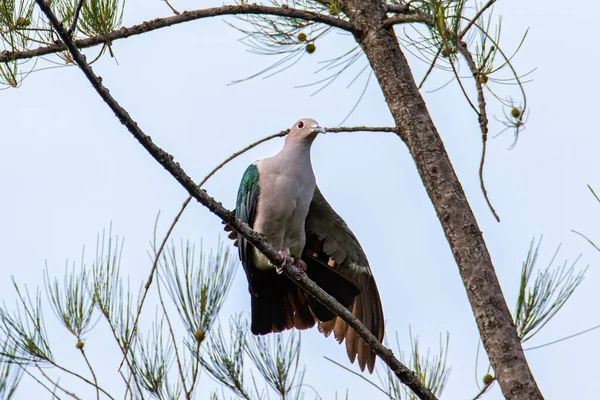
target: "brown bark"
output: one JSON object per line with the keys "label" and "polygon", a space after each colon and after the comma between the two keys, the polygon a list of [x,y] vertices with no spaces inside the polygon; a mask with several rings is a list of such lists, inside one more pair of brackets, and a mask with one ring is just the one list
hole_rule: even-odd
{"label": "brown bark", "polygon": [[[114,31],[83,39],[74,40],[75,45],[80,49],[95,46],[101,44],[109,44],[118,39],[122,39],[156,30],[200,19],[226,15],[269,15],[281,17],[296,18],[310,21],[323,23],[343,30],[350,31],[352,27],[349,22],[338,18],[310,11],[288,7],[275,7],[252,4],[228,5],[191,11],[185,11],[177,15],[163,18],[158,18],[128,27],[123,27]],[[26,59],[59,52],[67,50],[66,44],[60,42],[28,50],[14,52],[5,50],[0,53],[0,64],[20,59]]]}
{"label": "brown bark", "polygon": [[356,39],[367,56],[380,85],[401,137],[407,145],[438,216],[459,268],[483,343],[504,395],[508,399],[530,400],[543,398],[526,361],[520,342],[481,232],[459,181],[454,171],[442,141],[433,123],[415,83],[408,64],[401,50],[392,28],[385,28],[386,13],[381,2],[374,0],[342,0],[342,7],[354,26]]}

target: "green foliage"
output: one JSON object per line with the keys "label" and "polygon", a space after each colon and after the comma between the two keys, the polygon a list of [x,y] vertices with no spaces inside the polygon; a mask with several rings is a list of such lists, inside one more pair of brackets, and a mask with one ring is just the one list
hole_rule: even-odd
{"label": "green foliage", "polygon": [[243,367],[246,338],[247,324],[243,322],[240,315],[230,320],[229,327],[229,338],[226,339],[221,326],[216,327],[211,333],[209,341],[210,343],[207,356],[195,355],[200,358],[203,366],[213,377],[231,390],[239,397],[249,400],[252,398],[249,391],[245,385]]}
{"label": "green foliage", "polygon": [[30,44],[31,38],[28,33],[31,28],[33,17],[33,12],[35,4],[35,0],[0,0],[0,36],[4,44],[10,44],[10,47],[16,49],[25,49]]}
{"label": "green foliage", "polygon": [[78,273],[75,272],[75,268],[69,273],[66,269],[62,285],[57,278],[51,279],[46,268],[45,273],[46,292],[49,297],[49,302],[54,313],[66,328],[70,332],[80,341],[85,334],[90,330],[93,325],[91,323],[95,308],[95,300],[93,294],[90,289],[90,285],[88,273],[82,261],[82,267]]}
{"label": "green foliage", "polygon": [[541,243],[541,239],[535,247],[533,240],[522,268],[518,298],[514,318],[518,333],[522,342],[529,340],[545,326],[564,305],[582,281],[587,268],[575,273],[576,260],[567,268],[567,262],[558,267],[552,266],[561,247],[558,247],[547,268],[538,272],[534,280],[531,279],[537,259]]}
{"label": "green foliage", "polygon": [[[228,333],[224,334],[220,326],[214,328],[211,333],[209,344],[201,358],[202,365],[211,375],[215,379],[231,390],[237,397],[248,400],[257,399],[271,399],[268,389],[279,399],[299,400],[304,398],[303,384],[305,368],[299,365],[299,361],[301,345],[300,333],[294,330],[263,336],[248,335],[248,323],[239,315],[230,319]],[[248,370],[248,358],[267,387],[263,388],[252,372],[252,385],[248,384],[245,378]],[[214,398],[219,398],[217,393],[213,393]]]}
{"label": "green foliage", "polygon": [[428,25],[430,33],[430,39],[433,46],[441,51],[441,55],[445,58],[455,57],[458,52],[457,43],[461,25],[462,14],[466,0],[433,0],[429,1],[419,2],[415,5],[415,10],[431,16],[434,22],[433,25]]}
{"label": "green foliage", "polygon": [[105,233],[98,237],[95,261],[92,266],[91,291],[94,297],[94,303],[110,327],[114,337],[121,348],[128,349],[130,344],[129,338],[135,337],[133,308],[135,304],[129,283],[125,285],[120,275],[120,265],[124,241],[117,236],[113,238],[109,230],[108,240]]}
{"label": "green foliage", "polygon": [[305,369],[299,369],[299,361],[301,344],[300,341],[300,333],[292,330],[289,333],[265,336],[258,336],[250,335],[246,342],[245,350],[267,383],[281,399],[298,400],[302,398],[302,390],[301,392]]}
{"label": "green foliage", "polygon": [[[419,348],[418,336],[413,338],[411,330],[410,333],[411,351],[408,361],[400,346],[397,333],[396,334],[396,341],[401,361],[406,364],[409,368],[415,372],[421,382],[437,397],[441,395],[450,373],[450,368],[446,366],[449,342],[449,335],[447,332],[444,340],[441,334],[440,336],[439,351],[432,355],[429,348],[424,355]],[[415,394],[402,384],[392,371],[387,368],[384,382],[385,392],[388,394],[390,399],[398,399],[416,400],[419,398]]]}
{"label": "green foliage", "polygon": [[[22,374],[26,373],[48,390],[53,386],[67,394],[74,393],[63,387],[40,367],[49,367],[73,376],[108,396],[108,392],[98,385],[93,363],[84,352],[84,347],[95,347],[95,343],[84,344],[84,337],[99,324],[94,323],[96,311],[102,316],[98,320],[110,328],[116,347],[124,356],[125,370],[120,373],[127,387],[124,398],[145,398],[149,396],[162,399],[192,398],[198,379],[201,346],[205,336],[210,333],[230,287],[237,265],[228,249],[220,246],[215,254],[195,251],[195,247],[189,243],[181,247],[180,258],[174,246],[163,258],[157,286],[161,303],[148,334],[142,334],[140,328],[134,328],[136,306],[140,301],[135,301],[129,283],[124,282],[120,275],[123,241],[109,231],[98,236],[95,259],[90,269],[85,266],[83,256],[80,269],[65,270],[64,279],[51,278],[46,268],[44,287],[48,301],[58,322],[77,339],[74,348],[85,360],[93,379],[88,379],[81,374],[55,361],[45,328],[40,291],[33,297],[14,283],[18,298],[16,310],[11,312],[5,304],[0,309],[0,336],[3,345],[0,355],[0,394],[5,393],[7,397],[15,391]],[[184,325],[183,332],[172,325],[160,291],[160,282],[165,284]],[[235,350],[242,355],[245,339],[242,335]],[[178,365],[179,379],[172,373],[174,363]],[[178,343],[187,343],[182,354],[178,349]],[[209,343],[206,351],[212,351]]]}
{"label": "green foliage", "polygon": [[36,295],[33,300],[26,286],[23,291],[17,284],[13,277],[13,284],[18,296],[18,300],[15,308],[13,312],[9,311],[5,303],[0,308],[0,330],[4,339],[4,350],[10,349],[12,352],[2,354],[1,358],[4,362],[11,361],[22,363],[30,363],[35,362],[40,363],[51,362],[53,358],[45,326],[44,315],[42,308],[40,292],[36,290]]}
{"label": "green foliage", "polygon": [[9,348],[7,343],[4,343],[0,351],[0,398],[3,399],[8,400],[12,399],[23,376],[25,370],[15,361],[11,362],[6,360],[2,361],[2,356],[6,354],[16,354],[17,349],[13,348]]}
{"label": "green foliage", "polygon": [[[558,312],[566,303],[583,280],[587,267],[578,272],[574,271],[579,257],[569,266],[566,260],[562,265],[554,266],[560,247],[556,250],[547,267],[542,270],[537,270],[537,273],[533,279],[542,238],[535,245],[535,237],[531,243],[525,260],[522,265],[519,284],[519,288],[515,311],[513,316],[518,335],[522,343],[531,339],[555,317]],[[480,382],[477,378],[477,383],[480,388],[480,392],[475,398],[482,396],[489,388],[496,378],[491,370],[489,365],[481,380],[484,384],[483,388],[479,386]],[[477,349],[475,370],[477,375],[480,342]],[[551,343],[559,343],[562,339]],[[549,344],[534,347],[544,347]]]}
{"label": "green foliage", "polygon": [[196,261],[195,247],[188,242],[180,248],[180,258],[177,257],[177,249],[173,246],[168,250],[161,263],[161,272],[159,276],[165,283],[171,299],[174,303],[191,340],[188,345],[194,347],[204,339],[205,333],[210,331],[227,295],[236,271],[237,263],[229,249],[221,245],[215,255],[211,253],[207,256],[200,250],[197,255],[199,261]]}
{"label": "green foliage", "polygon": [[141,339],[136,342],[136,362],[133,363],[135,371],[143,388],[147,390],[152,396],[158,399],[179,399],[182,391],[181,382],[178,382],[174,385],[170,385],[168,375],[171,368],[175,360],[174,345],[170,340],[164,338],[165,331],[164,324],[164,319],[158,320],[156,318],[151,330],[146,337]]}
{"label": "green foliage", "polygon": [[[396,341],[398,353],[400,354],[400,361],[404,364],[416,374],[421,382],[437,397],[441,394],[449,376],[450,368],[446,366],[448,348],[449,344],[449,334],[447,333],[444,342],[440,334],[440,348],[438,353],[432,355],[429,348],[424,356],[419,349],[418,336],[413,339],[412,332],[409,327],[411,348],[409,359],[407,361],[399,343],[398,335],[396,332]],[[381,385],[379,385],[362,375],[327,357],[324,357],[329,361],[365,381],[369,383],[391,400],[414,400],[418,399],[412,391],[406,387],[388,367],[379,365],[383,372],[378,374],[380,379]]]}
{"label": "green foliage", "polygon": [[[15,51],[24,50],[28,48],[37,35],[34,26],[32,26],[33,20],[34,0],[0,0],[0,53],[2,50]],[[21,73],[22,66],[29,60],[12,60],[7,63],[0,65],[0,84],[15,88],[18,87],[24,78],[28,73]]]}
{"label": "green foliage", "polygon": [[[314,43],[332,31],[332,27],[322,24],[295,18],[289,18],[261,15],[247,15],[238,17],[243,24],[230,25],[245,35],[242,42],[249,47],[252,53],[263,55],[280,56],[279,60],[268,67],[246,78],[232,82],[237,83],[263,75],[271,76],[290,68],[306,54],[312,54],[316,48]],[[338,0],[331,1],[285,0],[270,0],[269,4],[276,7],[284,7],[297,8],[314,12],[330,14],[342,18],[346,18],[341,12],[341,6]],[[246,2],[236,0],[236,4],[246,4]],[[312,43],[306,44],[307,39]]]}
{"label": "green foliage", "polygon": [[[88,37],[104,35],[121,27],[125,2],[124,0],[85,0],[81,9],[78,21],[77,28],[79,32]],[[57,11],[64,23],[69,25],[73,22],[78,2],[78,0],[56,0]]]}

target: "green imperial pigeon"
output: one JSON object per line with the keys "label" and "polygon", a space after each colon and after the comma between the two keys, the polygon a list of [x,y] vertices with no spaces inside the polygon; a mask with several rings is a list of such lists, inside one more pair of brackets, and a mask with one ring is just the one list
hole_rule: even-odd
{"label": "green imperial pigeon", "polygon": [[[358,241],[344,221],[330,206],[317,187],[311,163],[311,145],[318,133],[326,131],[311,119],[302,119],[295,124],[286,137],[283,149],[273,157],[258,161],[249,166],[243,175],[237,197],[236,216],[258,232],[263,234],[285,259],[284,263],[292,263],[347,308],[382,342],[384,334],[384,318],[379,294],[365,254]],[[228,237],[235,240],[248,281],[251,298],[251,333],[261,335],[293,328],[306,329],[318,324],[318,330],[328,336],[333,332],[339,343],[345,340],[348,356],[353,363],[358,355],[359,366],[363,372],[366,365],[372,374],[375,362],[375,354],[353,329],[281,273],[281,267],[273,264],[233,230]],[[232,227],[226,226],[228,232]]]}

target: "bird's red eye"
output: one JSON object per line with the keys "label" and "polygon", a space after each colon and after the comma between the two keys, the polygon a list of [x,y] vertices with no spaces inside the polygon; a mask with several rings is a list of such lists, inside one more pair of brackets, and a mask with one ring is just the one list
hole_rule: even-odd
{"label": "bird's red eye", "polygon": [[299,129],[302,129],[304,127],[304,123],[303,121],[299,121],[297,125]]}

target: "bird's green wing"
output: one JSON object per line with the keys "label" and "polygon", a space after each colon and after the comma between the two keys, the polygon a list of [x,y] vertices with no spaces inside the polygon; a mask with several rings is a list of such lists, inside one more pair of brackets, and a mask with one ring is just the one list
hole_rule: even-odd
{"label": "bird's green wing", "polygon": [[[237,218],[246,223],[252,228],[256,217],[259,191],[259,172],[256,164],[251,164],[244,173],[238,190],[235,213]],[[253,284],[256,270],[253,264],[252,247],[243,236],[238,235],[238,246],[239,256],[248,279],[250,293],[256,294],[256,289]]]}

